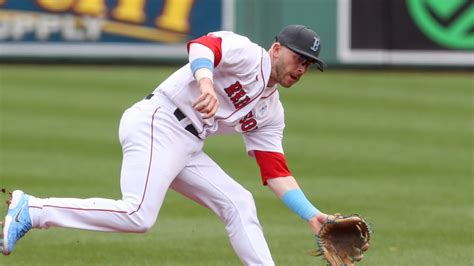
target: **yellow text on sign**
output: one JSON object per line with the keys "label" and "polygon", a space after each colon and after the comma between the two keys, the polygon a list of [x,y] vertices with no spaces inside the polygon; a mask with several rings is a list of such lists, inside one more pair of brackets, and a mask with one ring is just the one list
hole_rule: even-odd
{"label": "yellow text on sign", "polygon": [[[77,14],[82,15],[87,15],[97,17],[103,17],[107,15],[111,10],[111,17],[119,21],[140,24],[144,23],[146,19],[145,7],[147,1],[143,0],[118,0],[116,6],[112,7],[108,7],[105,0],[37,0],[36,2],[41,9],[53,12],[63,12],[72,11]],[[193,0],[163,0],[164,4],[160,14],[157,14],[155,21],[156,26],[163,29],[184,33],[189,31],[189,23]],[[0,3],[5,0],[0,0]]]}

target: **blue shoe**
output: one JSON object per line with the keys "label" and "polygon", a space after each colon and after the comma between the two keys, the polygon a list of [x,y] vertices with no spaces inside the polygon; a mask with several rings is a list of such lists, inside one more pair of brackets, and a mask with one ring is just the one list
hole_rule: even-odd
{"label": "blue shoe", "polygon": [[29,213],[28,200],[29,202],[29,196],[22,191],[17,190],[12,193],[11,201],[9,205],[8,212],[3,225],[2,253],[5,255],[8,255],[12,253],[14,246],[18,240],[22,237],[31,229],[32,225]]}

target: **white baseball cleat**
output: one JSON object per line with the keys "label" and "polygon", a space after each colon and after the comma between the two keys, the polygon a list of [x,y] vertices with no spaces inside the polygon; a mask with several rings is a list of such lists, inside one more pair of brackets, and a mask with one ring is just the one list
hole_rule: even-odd
{"label": "white baseball cleat", "polygon": [[28,206],[29,196],[22,191],[16,189],[11,195],[11,199],[9,205],[8,212],[3,223],[3,233],[1,241],[2,247],[2,251],[3,255],[8,255],[12,253],[14,246],[19,239],[25,235],[32,227]]}

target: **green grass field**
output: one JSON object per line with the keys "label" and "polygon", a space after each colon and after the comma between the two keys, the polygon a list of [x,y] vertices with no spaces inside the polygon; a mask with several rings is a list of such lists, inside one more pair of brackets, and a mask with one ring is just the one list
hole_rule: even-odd
{"label": "green grass field", "polygon": [[[434,72],[417,72],[413,70],[404,72],[364,71],[328,71],[324,73],[309,72],[293,89],[282,89],[281,97],[286,111],[285,149],[290,168],[309,198],[322,210],[329,213],[360,213],[372,223],[375,232],[371,248],[360,265],[474,265],[473,150],[473,101],[474,81],[472,73]],[[10,190],[20,188],[38,197],[93,197],[120,198],[119,177],[121,154],[117,133],[119,120],[123,110],[152,91],[174,68],[152,67],[72,66],[44,66],[0,65],[0,186]],[[92,232],[68,229],[33,230],[22,239],[11,256],[0,258],[0,265],[241,265],[230,245],[221,222],[208,210],[170,190],[157,222],[150,232],[140,235]],[[226,171],[253,193],[262,225],[277,265],[326,265],[321,259],[306,254],[315,244],[308,226],[288,209],[261,183],[256,163],[247,156],[240,136],[209,138],[206,150]],[[5,204],[0,210],[3,217],[6,210]]]}

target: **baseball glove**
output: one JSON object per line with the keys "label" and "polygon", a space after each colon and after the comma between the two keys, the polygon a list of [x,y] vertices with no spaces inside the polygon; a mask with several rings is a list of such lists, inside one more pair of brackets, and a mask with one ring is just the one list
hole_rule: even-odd
{"label": "baseball glove", "polygon": [[370,226],[363,218],[356,214],[348,216],[344,216],[337,214],[332,218],[327,220],[322,226],[316,237],[318,248],[314,255],[322,256],[331,266],[353,265],[362,259],[364,253],[368,248],[372,233]]}

